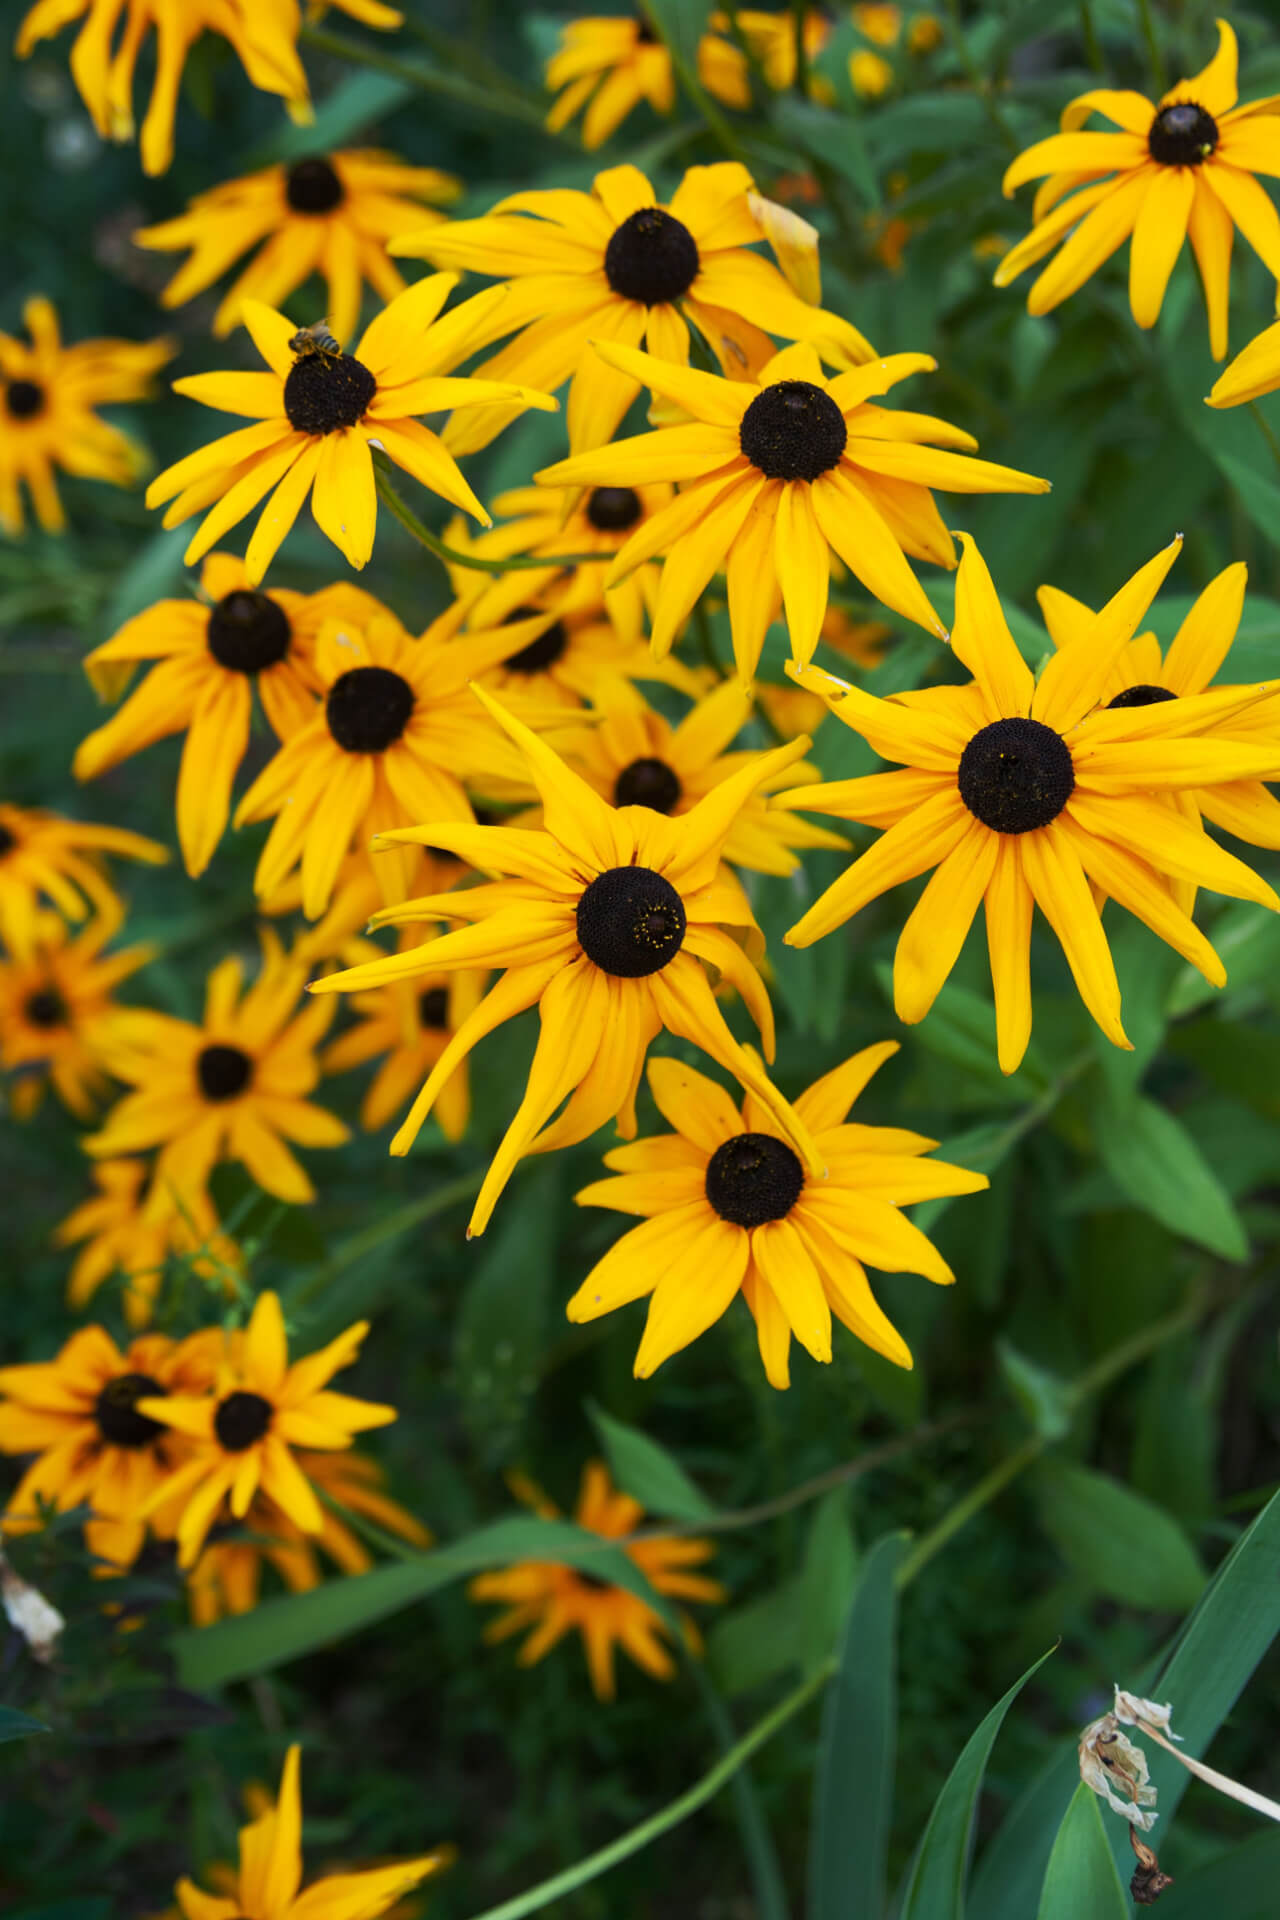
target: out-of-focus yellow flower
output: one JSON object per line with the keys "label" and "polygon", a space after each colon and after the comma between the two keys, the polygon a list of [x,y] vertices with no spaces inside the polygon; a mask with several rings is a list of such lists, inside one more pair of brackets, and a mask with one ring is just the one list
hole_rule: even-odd
{"label": "out-of-focus yellow flower", "polygon": [[849,56],[849,76],[854,92],[863,98],[879,98],[888,92],[893,83],[894,75],[892,66],[882,56],[868,49],[859,49]]}
{"label": "out-of-focus yellow flower", "polygon": [[897,6],[889,4],[859,4],[852,7],[853,24],[863,36],[877,46],[888,48],[896,45],[902,30],[902,12]]}
{"label": "out-of-focus yellow flower", "polygon": [[906,43],[911,54],[920,55],[936,50],[944,38],[941,22],[933,14],[921,14],[911,20],[907,28]]}

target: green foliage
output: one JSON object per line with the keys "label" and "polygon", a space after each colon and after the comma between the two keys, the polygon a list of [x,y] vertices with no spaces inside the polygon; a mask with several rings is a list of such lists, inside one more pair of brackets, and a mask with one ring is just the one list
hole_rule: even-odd
{"label": "green foliage", "polygon": [[1072,1798],[1055,1839],[1046,1872],[1036,1920],[1075,1920],[1084,1913],[1098,1920],[1125,1920],[1131,1909],[1110,1851],[1097,1797],[1083,1781]]}

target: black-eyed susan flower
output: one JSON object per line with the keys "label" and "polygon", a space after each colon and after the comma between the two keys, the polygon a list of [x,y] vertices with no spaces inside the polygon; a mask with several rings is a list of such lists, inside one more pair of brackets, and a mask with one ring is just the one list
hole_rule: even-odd
{"label": "black-eyed susan flower", "polygon": [[[323,1524],[319,1534],[306,1534],[259,1492],[243,1519],[223,1529],[215,1518],[210,1537],[187,1578],[188,1602],[195,1625],[205,1626],[222,1617],[251,1611],[258,1603],[264,1566],[272,1569],[291,1592],[309,1591],[322,1583],[321,1554],[349,1576],[365,1572],[374,1562],[364,1542],[328,1503],[322,1508]],[[375,1461],[351,1450],[329,1453],[298,1451],[297,1462],[305,1478],[331,1502],[422,1550],[431,1544],[432,1535],[414,1516],[385,1492],[383,1472]]]}
{"label": "black-eyed susan flower", "polygon": [[596,486],[664,479],[683,483],[678,498],[634,533],[616,557],[605,580],[611,586],[656,554],[666,553],[651,636],[655,651],[665,654],[712,575],[725,567],[736,660],[744,682],[752,680],[769,624],[784,604],[796,660],[811,660],[827,608],[830,549],[885,606],[946,637],[905,555],[954,566],[954,544],[929,491],[1043,493],[1049,482],[950,450],[976,447],[973,437],[937,418],[876,407],[871,401],[911,374],[936,368],[931,356],[903,353],[828,379],[812,345],[788,346],[764,366],[759,381],[726,380],[623,347],[596,342],[599,355],[688,412],[691,424],[664,428],[565,460],[535,476],[540,484]]}
{"label": "black-eyed susan flower", "polygon": [[[1037,143],[1012,162],[1003,179],[1007,197],[1026,181],[1047,176],[1036,194],[1033,230],[1004,256],[994,278],[1002,287],[1063,243],[1029,290],[1028,312],[1043,315],[1079,289],[1130,236],[1129,297],[1133,317],[1144,329],[1155,325],[1174,264],[1189,237],[1203,284],[1213,356],[1221,360],[1227,352],[1230,260],[1234,230],[1238,229],[1273,274],[1280,275],[1280,217],[1257,177],[1280,173],[1280,123],[1274,118],[1278,95],[1237,106],[1237,41],[1229,23],[1218,20],[1219,50],[1202,72],[1173,86],[1156,104],[1132,90],[1090,89],[1063,108],[1060,133]],[[1081,130],[1095,112],[1111,122],[1116,131]]]}
{"label": "black-eyed susan flower", "polygon": [[85,1534],[92,1553],[117,1571],[131,1566],[144,1541],[146,1503],[185,1456],[185,1443],[158,1421],[139,1412],[139,1401],[182,1391],[198,1392],[210,1384],[217,1348],[203,1333],[178,1344],[161,1334],[144,1334],[122,1351],[101,1326],[92,1325],[73,1333],[53,1361],[0,1368],[0,1453],[37,1455],[8,1501],[0,1531],[29,1532],[42,1525],[42,1508],[63,1512],[84,1504],[92,1510]]}
{"label": "black-eyed susan flower", "polygon": [[899,6],[880,3],[880,0],[870,0],[870,3],[854,5],[850,11],[853,25],[862,36],[877,47],[890,48],[897,44],[902,30],[902,14]]}
{"label": "black-eyed susan flower", "polygon": [[[777,11],[739,7],[736,11],[736,25],[767,86],[776,91],[787,91],[796,84],[798,66],[796,25],[798,9],[787,8]],[[830,10],[823,6],[804,8],[802,19],[802,42],[807,60],[812,62],[822,52],[834,28]],[[731,34],[734,22],[727,13],[719,12],[712,15],[711,25],[723,35]],[[810,75],[809,91],[819,98],[825,91],[817,76]]]}
{"label": "black-eyed susan flower", "polygon": [[[447,224],[394,242],[392,252],[427,258],[436,265],[506,276],[510,298],[494,308],[475,345],[521,331],[477,372],[501,380],[530,377],[550,391],[570,381],[566,418],[571,448],[577,452],[603,445],[640,392],[644,375],[631,363],[592,355],[589,342],[611,342],[635,349],[645,342],[657,358],[683,368],[689,362],[691,324],[729,375],[749,379],[775,351],[771,335],[808,342],[834,364],[847,368],[872,359],[873,348],[849,323],[799,298],[777,267],[749,249],[767,236],[748,199],[755,189],[749,172],[736,162],[689,169],[669,204],[659,202],[649,181],[635,166],[619,166],[596,176],[591,193],[531,190],[508,197],[481,219]],[[450,422],[445,443],[460,453],[482,446],[515,415],[508,404]]]}
{"label": "black-eyed susan flower", "polygon": [[[300,866],[303,911],[314,919],[327,907],[343,858],[352,847],[367,848],[372,835],[430,819],[468,821],[475,818],[462,781],[478,777],[520,780],[524,763],[468,691],[468,681],[522,644],[518,626],[468,640],[412,639],[384,608],[365,620],[331,619],[323,625],[312,656],[321,696],[312,719],[285,742],[239,803],[235,825],[275,818],[254,876],[257,891],[268,896]],[[376,861],[374,871],[387,902],[403,899],[413,873],[413,851]]]}
{"label": "black-eyed susan flower", "polygon": [[9,1105],[20,1118],[30,1116],[50,1084],[64,1105],[81,1120],[91,1119],[110,1087],[104,1068],[120,1023],[137,1017],[115,1005],[114,990],[154,956],[154,946],[136,945],[110,955],[103,952],[120,928],[124,913],[117,907],[100,915],[73,934],[55,914],[45,914],[37,922],[31,938],[0,961],[0,1067],[13,1076]]}
{"label": "black-eyed susan flower", "polygon": [[160,1147],[153,1178],[155,1189],[186,1198],[205,1186],[213,1166],[225,1159],[239,1160],[260,1186],[282,1200],[301,1204],[314,1198],[313,1185],[285,1142],[311,1147],[338,1147],[349,1137],[347,1128],[331,1113],[305,1099],[320,1078],[314,1050],[329,1023],[329,1009],[308,1005],[297,1011],[306,970],[294,957],[286,956],[272,932],[263,933],[263,968],[246,993],[240,958],[228,956],[208,976],[203,1023],[199,1025],[159,1013],[132,1014],[128,1027],[102,1054],[111,1074],[133,1088],[111,1109],[100,1131],[84,1140],[85,1149],[96,1158],[112,1158]]}
{"label": "black-eyed susan flower", "polygon": [[1280,389],[1280,322],[1263,330],[1234,358],[1215,383],[1205,403],[1216,409],[1225,409],[1250,402]]}
{"label": "black-eyed susan flower", "polygon": [[176,341],[167,337],[141,343],[104,337],[63,346],[56,310],[46,298],[28,299],[22,313],[30,343],[0,331],[0,529],[11,536],[22,533],[25,523],[21,487],[25,484],[38,522],[48,533],[61,531],[67,522],[55,479],[55,470],[128,488],[138,482],[150,462],[140,446],[120,430],[98,417],[98,407],[150,397],[155,373],[178,352]]}
{"label": "black-eyed susan flower", "polygon": [[46,905],[54,907],[66,920],[77,924],[93,912],[103,916],[124,912],[109,881],[102,856],[109,855],[154,865],[166,862],[171,856],[159,843],[124,829],[73,820],[42,809],[25,809],[0,802],[0,938],[11,948],[29,946]]}
{"label": "black-eyed susan flower", "polygon": [[210,286],[242,255],[264,243],[224,296],[211,325],[215,337],[226,337],[238,323],[241,302],[248,297],[277,308],[312,274],[323,274],[327,285],[326,323],[339,344],[350,339],[358,323],[365,281],[387,302],[404,290],[405,282],[385,251],[388,241],[437,217],[422,205],[455,200],[462,188],[454,177],[436,169],[409,166],[376,149],[313,154],[223,184],[195,197],[183,215],[134,233],[135,245],[160,252],[191,249],[191,256],[160,294],[161,305],[176,309]]}
{"label": "black-eyed susan flower", "polygon": [[220,1229],[216,1209],[202,1187],[183,1197],[164,1187],[147,1195],[149,1164],[138,1158],[100,1161],[90,1169],[96,1192],[59,1223],[51,1237],[55,1247],[79,1247],[67,1278],[67,1305],[81,1310],[104,1283],[118,1278],[124,1315],[131,1328],[142,1328],[150,1322],[170,1254],[187,1259],[202,1277],[240,1271],[239,1251]]}
{"label": "black-eyed susan flower", "polygon": [[[480,1003],[488,976],[484,970],[461,970],[456,973],[422,974],[409,983],[403,981],[355,995],[352,1004],[358,1022],[329,1044],[320,1060],[325,1075],[340,1073],[377,1060],[381,1063],[362,1100],[359,1119],[366,1130],[377,1130],[403,1110],[441,1056],[455,1033]],[[449,1141],[458,1142],[465,1133],[470,1111],[468,1072],[464,1063],[442,1089],[434,1110],[442,1131]],[[382,957],[372,943],[360,942],[361,958]],[[422,942],[411,937],[402,941],[402,951]]]}
{"label": "black-eyed susan flower", "polygon": [[[758,749],[728,750],[751,717],[752,699],[736,682],[722,682],[675,725],[650,706],[636,688],[622,681],[600,686],[594,710],[602,718],[562,741],[562,751],[593,788],[614,806],[642,806],[669,816],[684,815],[721,782],[760,759]],[[800,762],[779,770],[742,805],[723,844],[723,859],[731,866],[784,875],[795,872],[800,864],[796,849],[823,846],[844,850],[847,840],[811,826],[799,838],[792,830],[796,817],[767,808],[768,792],[801,778],[820,779],[817,768]]]}
{"label": "black-eyed susan flower", "polygon": [[882,55],[869,48],[858,48],[850,54],[848,62],[849,81],[853,92],[861,99],[880,99],[891,89],[894,79],[893,67]]}
{"label": "black-eyed susan flower", "polygon": [[292,1745],[285,1759],[278,1802],[240,1831],[239,1870],[227,1895],[205,1893],[187,1876],[178,1881],[174,1890],[184,1920],[378,1920],[399,1898],[449,1862],[447,1849],[388,1865],[320,1878],[303,1891],[302,1816],[299,1782],[300,1746]]}
{"label": "black-eyed susan flower", "polygon": [[[468,1585],[472,1600],[501,1603],[507,1609],[485,1629],[485,1639],[494,1643],[531,1628],[517,1655],[520,1666],[534,1665],[568,1634],[576,1631],[581,1637],[593,1691],[601,1702],[615,1698],[615,1650],[619,1647],[652,1678],[668,1680],[675,1665],[664,1642],[669,1630],[654,1609],[632,1592],[562,1563],[526,1561],[504,1570],[479,1574]],[[705,1565],[715,1552],[711,1541],[691,1537],[653,1535],[626,1543],[624,1549],[658,1593],[705,1603],[723,1602],[726,1595],[722,1584],[690,1569]],[[573,1518],[579,1526],[608,1540],[626,1540],[644,1520],[644,1509],[633,1497],[614,1488],[604,1463],[592,1460],[584,1468]],[[546,1518],[555,1518],[558,1510],[537,1487],[519,1480],[516,1490]],[[700,1644],[693,1618],[682,1612],[680,1622],[688,1646],[695,1651]]]}
{"label": "black-eyed susan flower", "polygon": [[273,731],[282,742],[303,728],[316,712],[319,684],[312,658],[322,621],[346,614],[357,617],[378,607],[372,597],[344,583],[311,595],[276,589],[269,593],[250,585],[243,563],[227,553],[207,556],[201,573],[201,599],[163,600],[127,622],[113,637],[86,655],[84,666],[91,679],[146,661],[158,662],[112,716],[82,741],[72,763],[77,779],[92,780],[163,737],[186,731],[176,795],[178,835],[188,873],[195,877],[204,872],[226,828],[233,780],[248,747],[255,688]]}
{"label": "black-eyed susan flower", "polygon": [[[565,23],[559,48],[546,63],[544,78],[547,89],[558,94],[545,120],[552,132],[562,131],[584,107],[582,142],[587,152],[598,149],[643,100],[659,115],[669,115],[675,103],[676,83],[669,50],[646,20],[615,15],[587,17]],[[703,32],[698,44],[697,67],[700,83],[722,103],[738,108],[750,107],[751,97],[747,63],[740,49],[717,32]]]}
{"label": "black-eyed susan flower", "polygon": [[[341,956],[353,936],[364,929],[373,913],[383,904],[383,887],[375,873],[373,856],[364,848],[345,857],[340,867],[329,906],[319,920],[295,933],[289,949],[297,963],[309,969]],[[442,891],[458,882],[468,870],[453,855],[418,848],[418,859],[412,868],[406,895]],[[263,914],[276,918],[302,912],[302,879],[300,869],[295,869],[288,879],[258,903]]]}
{"label": "black-eyed susan flower", "polygon": [[642,1379],[713,1326],[741,1291],[753,1316],[766,1375],[774,1388],[787,1388],[792,1335],[820,1363],[832,1358],[832,1314],[865,1343],[901,1367],[912,1367],[910,1351],[872,1294],[865,1266],[948,1284],[956,1277],[929,1240],[900,1211],[914,1202],[984,1190],[987,1176],[926,1157],[937,1142],[911,1132],[847,1122],[852,1103],[898,1044],[890,1041],[863,1050],[810,1086],[795,1102],[823,1156],[825,1177],[813,1178],[768,1114],[749,1094],[740,1109],[717,1083],[679,1062],[655,1059],[647,1071],[654,1100],[675,1132],[626,1145],[604,1156],[615,1177],[593,1183],[576,1196],[578,1202],[645,1217],[598,1262],[567,1306],[570,1320],[588,1322],[642,1297],[650,1300],[634,1371]]}
{"label": "black-eyed susan flower", "polygon": [[755,1091],[809,1160],[813,1145],[751,1053],[734,1040],[715,999],[704,965],[738,990],[772,1058],[772,1016],[760,975],[724,927],[754,928],[742,891],[716,882],[724,842],[747,798],[804,755],[806,738],[764,755],[710,791],[692,811],[675,820],[643,807],[612,808],[547,745],[478,688],[478,696],[522,749],[543,804],[543,831],[434,822],[387,837],[394,843],[438,843],[499,880],[385,909],[374,925],[445,919],[472,922],[411,950],[311,982],[313,994],[362,990],[465,967],[502,967],[503,974],[445,1048],[390,1147],[406,1154],[444,1085],[483,1036],[537,1004],[541,1030],[523,1099],[485,1176],[468,1231],[481,1233],[516,1163],[525,1153],[576,1143],[616,1116],[623,1133],[634,1132],[634,1100],[647,1047],[663,1028],[695,1043]]}
{"label": "black-eyed susan flower", "polygon": [[476,347],[501,291],[493,288],[438,318],[457,276],[432,275],[399,294],[367,328],[352,355],[333,349],[324,330],[298,329],[282,313],[247,299],[240,315],[270,371],[255,373],[210,373],[175,382],[174,390],[218,410],[248,417],[256,423],[213,442],[167,469],[148,487],[147,505],[170,503],[163,524],[171,527],[212,506],[185,552],[190,565],[269,495],[244,557],[250,584],[257,586],[309,495],[316,522],[356,569],[364,567],[372,552],[377,518],[372,445],[424,485],[488,525],[488,517],[439,438],[415,416],[504,400],[517,408],[555,409],[557,403],[543,394],[471,378],[447,378],[447,372]]}
{"label": "black-eyed susan flower", "polygon": [[147,1512],[159,1510],[175,1515],[180,1566],[194,1566],[224,1497],[233,1518],[242,1522],[259,1490],[305,1534],[316,1535],[323,1530],[323,1508],[297,1460],[295,1449],[345,1450],[356,1433],[388,1424],[397,1417],[394,1408],[329,1390],[328,1381],[356,1359],[369,1322],[358,1322],[324,1348],[290,1365],[285,1325],[277,1295],[269,1291],[258,1296],[246,1329],[226,1335],[209,1392],[171,1393],[162,1399],[139,1398],[138,1412],[183,1436],[190,1454],[149,1498]]}
{"label": "black-eyed susan flower", "polygon": [[1226,688],[1150,705],[1103,706],[1108,681],[1181,546],[1178,539],[1135,574],[1098,615],[1089,634],[1055,654],[1037,681],[1016,648],[984,561],[967,535],[958,578],[952,650],[975,677],[968,683],[882,700],[811,669],[796,671],[802,683],[827,694],[834,714],[901,770],[779,795],[775,802],[884,828],[881,838],[845,871],[785,936],[788,943],[807,947],[892,887],[936,868],[898,939],[894,973],[895,1010],[909,1024],[923,1019],[959,955],[979,905],[984,905],[1002,1071],[1016,1070],[1032,1031],[1030,936],[1036,906],[1060,941],[1086,1007],[1114,1045],[1129,1047],[1121,1021],[1120,990],[1092,885],[1134,914],[1219,987],[1227,976],[1217,953],[1173,899],[1169,883],[1177,879],[1280,909],[1273,890],[1180,811],[1175,796],[1209,785],[1263,775],[1275,759],[1275,747],[1237,744],[1224,723],[1268,690]]}

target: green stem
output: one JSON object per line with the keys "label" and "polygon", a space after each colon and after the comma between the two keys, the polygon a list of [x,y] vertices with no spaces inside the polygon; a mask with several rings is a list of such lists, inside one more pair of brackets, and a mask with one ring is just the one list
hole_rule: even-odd
{"label": "green stem", "polygon": [[805,41],[805,25],[807,10],[807,0],[793,0],[791,9],[795,36],[795,90],[803,99],[808,97],[810,76],[807,48]]}
{"label": "green stem", "polygon": [[666,34],[661,20],[646,0],[644,14],[655,35],[666,45],[673,69],[690,101],[702,116],[707,126],[729,157],[750,169],[744,149],[719,106],[710,98],[678,44]]}
{"label": "green stem", "polygon": [[1157,93],[1162,95],[1168,88],[1167,71],[1163,54],[1158,38],[1150,0],[1137,0],[1143,38],[1147,49]]}
{"label": "green stem", "polygon": [[461,73],[412,63],[378,49],[348,39],[323,28],[303,25],[298,38],[303,46],[385,74],[417,90],[450,98],[472,110],[481,102],[493,113],[534,126],[546,135],[541,108],[506,85],[469,80]]}
{"label": "green stem", "polygon": [[1092,70],[1100,75],[1105,75],[1106,69],[1093,15],[1091,0],[1079,0],[1082,38],[1087,59]]}
{"label": "green stem", "polygon": [[409,534],[421,545],[445,563],[499,575],[514,570],[558,571],[590,563],[599,563],[604,556],[599,552],[590,553],[513,557],[497,560],[484,558],[455,549],[438,538],[403,501],[390,476],[394,470],[384,451],[373,449],[375,484],[379,497]]}
{"label": "green stem", "polygon": [[[753,1882],[754,1910],[758,1920],[788,1920],[786,1893],[773,1837],[748,1769],[740,1765],[731,1782],[739,1835]],[[702,1700],[717,1745],[725,1756],[733,1752],[736,1732],[728,1708],[712,1683],[702,1664],[686,1654],[685,1663]]]}
{"label": "green stem", "polygon": [[1280,468],[1280,442],[1255,400],[1248,403],[1248,409],[1265,441],[1274,462]]}
{"label": "green stem", "polygon": [[733,1778],[745,1761],[816,1696],[836,1669],[834,1659],[829,1659],[741,1737],[695,1785],[651,1817],[596,1852],[531,1889],[476,1916],[474,1920],[521,1920],[611,1869],[689,1817],[710,1800]]}
{"label": "green stem", "polygon": [[[471,1173],[437,1187],[430,1193],[406,1205],[367,1229],[340,1242],[334,1250],[317,1283],[325,1286],[338,1274],[362,1260],[378,1247],[454,1206],[475,1196],[479,1191],[483,1177],[482,1173]],[[292,1298],[299,1301],[310,1290],[305,1288]]]}

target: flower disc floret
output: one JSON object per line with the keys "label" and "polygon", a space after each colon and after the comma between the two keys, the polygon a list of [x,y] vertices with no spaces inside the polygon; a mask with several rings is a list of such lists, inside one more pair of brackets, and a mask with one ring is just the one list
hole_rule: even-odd
{"label": "flower disc floret", "polygon": [[845,420],[834,400],[823,389],[803,380],[787,380],[765,387],[746,409],[740,428],[741,452],[769,479],[813,481],[837,465],[849,440]]}
{"label": "flower disc floret", "polygon": [[1149,683],[1140,683],[1124,689],[1106,704],[1111,708],[1127,708],[1147,706],[1176,699],[1178,695],[1171,689]]}
{"label": "flower disc floret", "polygon": [[345,190],[338,174],[328,159],[314,155],[294,163],[286,172],[285,196],[291,209],[299,213],[316,215],[327,214],[339,206],[345,197]]}
{"label": "flower disc floret", "polygon": [[330,733],[339,746],[349,753],[376,753],[384,751],[401,738],[414,709],[414,691],[407,681],[393,670],[375,665],[353,668],[333,683],[326,698],[326,714]]}
{"label": "flower disc floret", "polygon": [[1147,139],[1151,155],[1159,164],[1170,166],[1199,166],[1218,146],[1219,132],[1216,120],[1202,107],[1193,101],[1178,101],[1162,108],[1155,116]]}
{"label": "flower disc floret", "polygon": [[799,1158],[786,1143],[766,1133],[744,1132],[718,1146],[708,1162],[705,1177],[706,1199],[720,1218],[740,1227],[753,1228],[787,1217],[804,1187],[804,1168]]}
{"label": "flower disc floret", "polygon": [[673,813],[682,796],[682,786],[678,774],[666,761],[655,757],[640,757],[621,771],[615,784],[612,803],[616,806],[642,806],[666,815]]}
{"label": "flower disc floret", "polygon": [[43,387],[34,381],[19,378],[9,382],[5,390],[5,402],[8,413],[15,419],[32,418],[41,411],[45,403],[45,393]]}
{"label": "flower disc floret", "polygon": [[38,990],[27,998],[24,1009],[27,1020],[36,1027],[51,1028],[65,1025],[68,1020],[68,1010],[62,994],[55,987],[47,987]]}
{"label": "flower disc floret", "polygon": [[635,210],[616,228],[604,252],[604,272],[612,291],[628,299],[652,306],[677,299],[686,293],[699,272],[700,260],[697,244],[684,223],[656,205]]}
{"label": "flower disc floret", "polygon": [[289,620],[279,603],[261,591],[237,589],[225,595],[210,611],[206,631],[207,650],[219,664],[230,671],[253,675],[279,663],[288,655],[292,634]]}
{"label": "flower disc floret", "polygon": [[197,1058],[197,1076],[202,1094],[208,1101],[221,1102],[236,1098],[246,1090],[252,1078],[253,1064],[251,1057],[239,1047],[222,1044],[214,1044],[204,1048]]}
{"label": "flower disc floret", "polygon": [[687,928],[686,910],[677,890],[663,875],[645,867],[638,865],[608,869],[589,884],[576,905],[577,938],[589,960],[607,974],[630,979],[646,977],[663,970],[682,948]]}
{"label": "flower disc floret", "polygon": [[438,985],[426,990],[420,994],[418,1002],[419,1022],[425,1027],[434,1031],[444,1031],[448,1025],[448,988]]}
{"label": "flower disc floret", "polygon": [[[506,671],[531,675],[544,671],[558,662],[564,654],[569,642],[568,630],[562,621],[556,619],[538,636],[503,662]],[[541,616],[542,609],[524,604],[518,607],[505,617],[501,624],[510,625]]]}
{"label": "flower disc floret", "polygon": [[643,504],[636,490],[629,487],[599,486],[590,491],[584,512],[593,527],[602,532],[617,532],[629,530],[642,516]]}
{"label": "flower disc floret", "polygon": [[357,425],[377,394],[377,379],[361,361],[349,354],[310,353],[296,360],[284,383],[283,406],[290,425],[300,432],[320,436]]}
{"label": "flower disc floret", "polygon": [[236,1390],[220,1400],[213,1415],[213,1430],[220,1446],[231,1452],[243,1452],[263,1438],[271,1426],[274,1410],[271,1402],[261,1395],[248,1390]]}
{"label": "flower disc floret", "polygon": [[975,818],[996,833],[1019,834],[1048,826],[1062,812],[1076,784],[1070,749],[1054,729],[1032,718],[1013,717],[992,722],[972,737],[960,758],[957,777],[961,798]]}
{"label": "flower disc floret", "polygon": [[137,1410],[137,1403],[141,1398],[160,1397],[166,1392],[164,1386],[152,1376],[141,1372],[128,1372],[113,1377],[101,1390],[95,1404],[95,1418],[103,1439],[107,1444],[129,1449],[140,1448],[151,1443],[165,1432],[164,1425]]}

